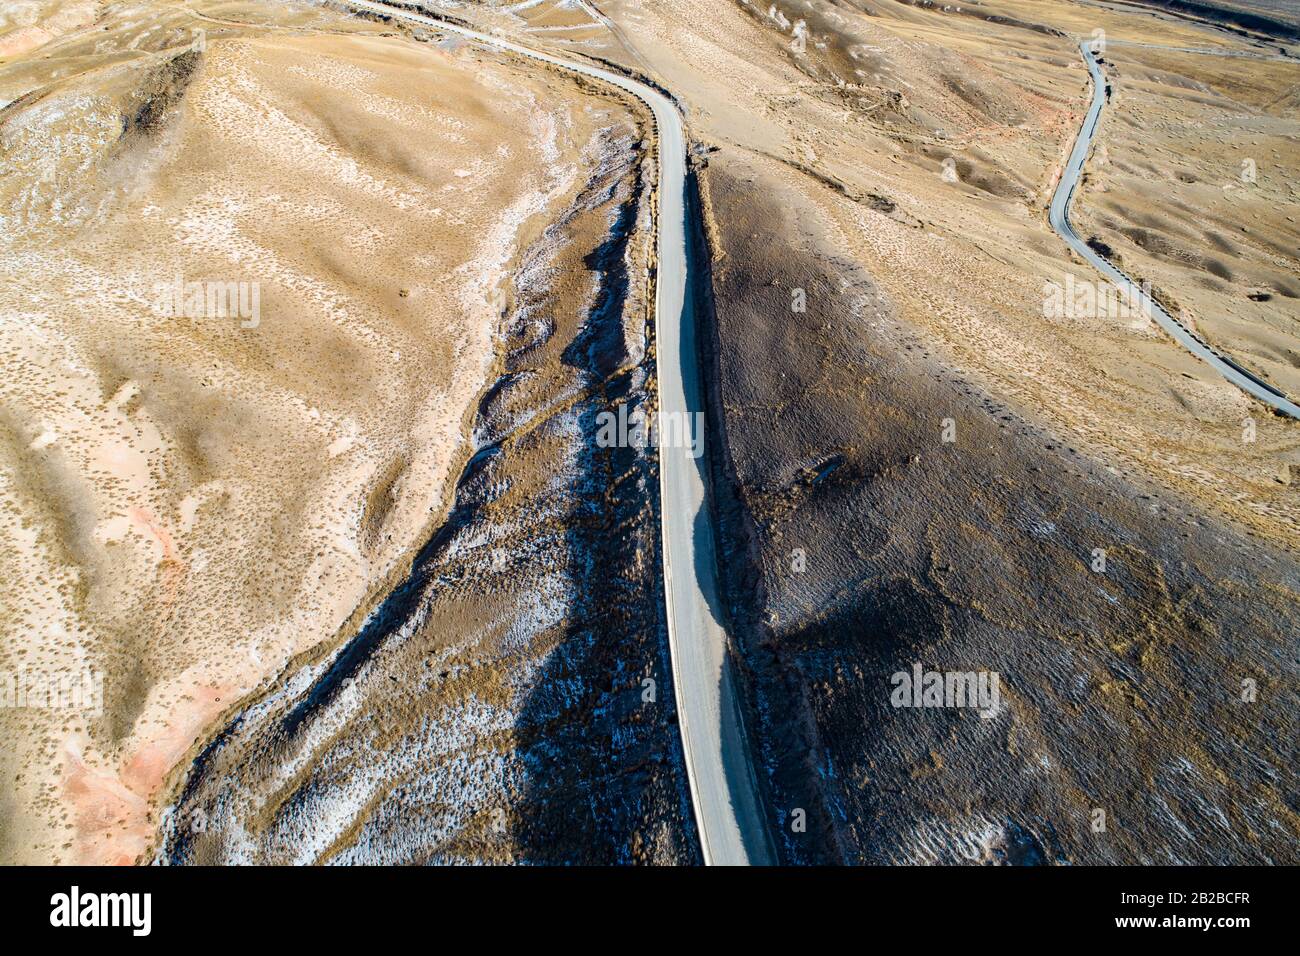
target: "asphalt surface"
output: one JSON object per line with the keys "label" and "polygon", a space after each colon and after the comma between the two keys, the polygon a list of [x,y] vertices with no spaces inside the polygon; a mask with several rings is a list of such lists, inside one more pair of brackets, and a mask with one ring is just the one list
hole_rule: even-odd
{"label": "asphalt surface", "polygon": [[1051,202],[1049,217],[1052,227],[1076,252],[1101,272],[1135,304],[1139,303],[1166,332],[1196,356],[1209,364],[1226,379],[1252,396],[1292,418],[1300,418],[1300,408],[1280,391],[1206,344],[1167,312],[1136,283],[1083,241],[1074,230],[1068,219],[1069,206],[1097,129],[1099,118],[1106,99],[1106,82],[1088,40],[1079,46],[1092,78],[1093,97],[1066,167]]}
{"label": "asphalt surface", "polygon": [[[714,528],[707,508],[703,471],[705,459],[693,457],[690,440],[659,447],[664,584],[675,693],[688,778],[704,862],[711,865],[767,865],[777,861],[759,796],[719,609]],[[695,343],[695,307],[689,294],[686,192],[686,143],[680,114],[671,100],[661,92],[625,76],[578,61],[570,61],[491,35],[369,0],[345,0],[352,7],[449,32],[609,83],[639,98],[651,108],[658,131],[659,159],[656,301],[656,353],[660,413],[677,423],[702,421],[703,399]],[[678,428],[663,428],[661,434],[678,433]]]}

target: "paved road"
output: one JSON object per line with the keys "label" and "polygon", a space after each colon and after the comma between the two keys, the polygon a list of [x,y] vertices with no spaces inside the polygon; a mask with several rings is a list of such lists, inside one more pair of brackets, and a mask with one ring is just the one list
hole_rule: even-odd
{"label": "paved road", "polygon": [[[713,527],[706,506],[702,467],[705,459],[693,459],[688,443],[660,448],[661,516],[665,588],[670,647],[680,728],[695,817],[705,863],[725,865],[772,864],[776,855],[758,796],[731,665],[726,656],[727,638],[720,622]],[[487,34],[369,0],[346,0],[351,6],[450,32],[610,83],[641,99],[651,108],[659,134],[658,253],[656,289],[657,372],[661,412],[692,423],[703,406],[695,343],[695,313],[688,286],[688,235],[685,171],[686,146],[680,114],[669,98],[642,83],[586,63],[570,61]]]}
{"label": "paved road", "polygon": [[1266,404],[1294,418],[1300,418],[1300,408],[1280,391],[1203,342],[1167,312],[1126,275],[1086,244],[1073,229],[1068,218],[1069,206],[1090,148],[1106,98],[1106,82],[1089,42],[1085,41],[1079,46],[1092,78],[1093,98],[1070,157],[1052,200],[1049,212],[1050,224],[1074,250],[1129,296],[1131,302],[1142,304],[1149,313],[1173,338],[1235,385]]}

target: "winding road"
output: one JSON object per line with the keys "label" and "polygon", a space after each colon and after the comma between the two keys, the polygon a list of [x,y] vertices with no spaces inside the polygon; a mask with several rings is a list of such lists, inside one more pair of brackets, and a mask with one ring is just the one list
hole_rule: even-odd
{"label": "winding road", "polygon": [[1083,241],[1070,224],[1068,215],[1070,203],[1089,152],[1106,98],[1106,82],[1089,41],[1084,41],[1079,46],[1090,73],[1093,89],[1093,97],[1065,169],[1051,201],[1048,217],[1053,228],[1077,253],[1101,272],[1134,303],[1139,304],[1171,336],[1196,356],[1209,364],[1227,380],[1252,396],[1290,417],[1300,419],[1300,408],[1282,392],[1208,345],[1167,312],[1136,283]]}
{"label": "winding road", "polygon": [[[704,862],[713,865],[774,864],[775,851],[764,815],[749,751],[726,634],[720,620],[714,533],[706,501],[702,459],[693,458],[689,441],[659,447],[663,565],[669,641],[679,724],[695,818]],[[686,205],[686,145],[681,117],[674,103],[661,92],[625,76],[581,62],[567,60],[495,36],[370,0],[343,0],[353,8],[438,29],[611,84],[641,99],[652,110],[659,138],[659,173],[657,194],[656,359],[660,412],[679,422],[696,422],[704,406],[695,342],[696,314],[688,280],[690,230]]]}

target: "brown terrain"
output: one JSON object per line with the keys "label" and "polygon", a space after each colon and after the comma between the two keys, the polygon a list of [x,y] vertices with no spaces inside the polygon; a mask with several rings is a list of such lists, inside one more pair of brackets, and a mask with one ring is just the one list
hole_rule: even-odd
{"label": "brown terrain", "polygon": [[[787,862],[1293,862],[1300,826],[1288,751],[1296,730],[1295,661],[1283,643],[1300,621],[1294,424],[1267,413],[1144,322],[1043,315],[1044,282],[1093,278],[1048,228],[1044,209],[1087,102],[1076,37],[1277,52],[1193,22],[1107,5],[978,2],[940,10],[920,4],[600,4],[634,51],[608,43],[600,54],[657,77],[686,102],[713,259],[711,355],[715,480],[739,665],[750,678],[750,714],[774,820],[807,810],[807,833],[785,826],[782,853]],[[1183,103],[1167,79],[1164,124],[1125,122],[1139,91],[1119,90],[1075,217],[1092,227],[1112,169],[1146,169],[1106,211],[1116,220],[1194,211],[1177,174],[1196,160],[1235,173],[1236,150],[1203,148],[1174,113],[1216,108],[1221,141],[1248,116],[1271,163],[1295,162],[1296,109],[1263,94],[1292,63],[1198,57],[1200,85],[1234,68],[1236,83]],[[1294,245],[1285,165],[1262,187],[1233,281],[1221,280],[1220,300],[1200,299],[1203,284],[1123,258],[1209,337],[1294,392]],[[890,707],[890,675],[920,662],[929,669],[998,671],[1005,692],[999,716]],[[1206,227],[1183,239],[1188,258],[1223,256]],[[1232,341],[1216,338],[1211,322],[1230,304],[1240,314]],[[1120,130],[1170,138],[1159,146],[1116,141]],[[1163,54],[1114,43],[1107,59]]]}
{"label": "brown terrain", "polygon": [[[2,860],[90,862],[688,862],[697,859],[663,634],[653,451],[596,446],[594,415],[616,403],[654,406],[650,285],[655,138],[635,103],[588,82],[438,35],[292,3],[94,4],[50,4],[43,20],[0,23],[0,117],[3,234],[5,582],[0,670],[97,667],[105,676],[103,716],[0,710],[11,789],[0,811]],[[1300,427],[1255,403],[1145,321],[1045,311],[1046,284],[1096,279],[1049,228],[1045,211],[1088,99],[1078,40],[1103,34],[1111,94],[1073,219],[1203,336],[1282,389],[1300,395],[1295,201],[1300,75],[1285,29],[1161,5],[1048,0],[599,1],[594,8],[545,0],[512,6],[418,4],[533,45],[617,64],[672,91],[686,114],[700,223],[711,473],[734,646],[763,790],[785,862],[1296,862],[1296,632],[1300,619]],[[914,666],[998,673],[1003,694],[996,714],[892,707],[890,676]],[[261,281],[260,322],[163,318],[149,308],[155,282],[184,278]],[[1137,44],[1250,53],[1231,59]]]}
{"label": "brown terrain", "polygon": [[[3,476],[6,592],[0,670],[61,676],[87,668],[102,676],[103,713],[4,709],[2,859],[17,862],[132,862],[153,838],[165,778],[240,703],[300,655],[353,633],[375,601],[408,574],[411,557],[446,520],[482,393],[500,374],[499,323],[527,249],[537,297],[560,275],[576,274],[555,296],[592,297],[580,258],[558,271],[546,230],[584,201],[603,213],[613,197],[591,197],[593,169],[625,157],[637,141],[626,105],[555,76],[458,43],[416,43],[366,21],[307,6],[221,3],[108,5],[91,33],[73,33],[0,66],[3,240]],[[182,281],[258,282],[259,314],[249,319],[161,315],[156,287]]]}
{"label": "brown terrain", "polygon": [[[736,57],[772,70],[744,87],[769,102],[702,106],[697,123],[711,149],[701,173],[713,243],[715,429],[727,437],[714,465],[723,535],[736,549],[727,564],[738,662],[751,679],[751,717],[787,862],[954,863],[1294,862],[1299,823],[1289,749],[1296,730],[1295,658],[1283,644],[1300,622],[1300,578],[1295,561],[1294,425],[1258,409],[1147,326],[1044,318],[1041,284],[1070,270],[1088,279],[1046,227],[1044,212],[1056,171],[1079,123],[1084,91],[1074,42],[1027,26],[1047,24],[1087,37],[1097,25],[1112,39],[1135,29],[1116,15],[1091,21],[1063,3],[961,5],[968,18],[877,3],[856,20],[814,4],[782,8],[785,21],[808,24],[805,58],[787,48],[761,60],[684,30],[661,32],[688,84]],[[985,721],[970,711],[894,709],[890,677],[919,663],[929,669],[998,672],[1004,693],[999,715]],[[860,119],[821,120],[825,90],[850,87],[839,53],[854,63]],[[1139,34],[1149,42],[1204,44],[1165,21]],[[1241,255],[1281,285],[1295,258]],[[1276,212],[1251,225],[1284,249],[1289,224]],[[1247,342],[1270,337],[1269,313],[1249,313],[1240,324]],[[1279,293],[1276,316],[1294,348],[1296,307]],[[771,14],[745,10],[756,28],[779,29]],[[944,182],[939,165],[953,156],[959,182]],[[789,826],[796,808],[807,811],[807,832]],[[714,23],[718,35],[744,35],[745,26]],[[793,290],[803,290],[806,313],[791,309]],[[1255,419],[1254,442],[1243,441],[1245,417]],[[1095,191],[1079,199],[1087,222]],[[1157,275],[1158,290],[1184,287]]]}
{"label": "brown terrain", "polygon": [[518,261],[509,313],[500,326],[495,380],[479,400],[470,439],[473,454],[457,479],[453,509],[416,559],[412,569],[339,655],[299,661],[261,702],[243,712],[199,758],[164,832],[159,858],[172,863],[686,862],[696,858],[675,723],[667,649],[662,630],[654,458],[642,449],[598,447],[598,414],[622,406],[645,413],[653,399],[648,290],[643,267],[650,248],[645,141],[629,118],[605,128],[590,154],[590,176],[573,200]]}

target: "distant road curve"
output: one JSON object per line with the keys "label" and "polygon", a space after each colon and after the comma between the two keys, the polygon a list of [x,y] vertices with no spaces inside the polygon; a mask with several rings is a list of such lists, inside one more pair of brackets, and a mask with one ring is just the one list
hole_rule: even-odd
{"label": "distant road curve", "polygon": [[[687,773],[704,862],[713,865],[771,865],[777,858],[758,793],[733,672],[727,656],[726,634],[714,611],[719,605],[714,537],[700,469],[687,442],[659,448],[664,584],[676,703]],[[673,415],[678,422],[693,422],[703,407],[695,345],[695,313],[687,282],[686,144],[680,114],[669,97],[645,84],[586,63],[566,60],[498,37],[371,0],[339,0],[350,7],[442,30],[610,83],[634,95],[651,107],[659,135],[659,159],[656,300],[656,363],[661,414]]]}
{"label": "distant road curve", "polygon": [[1117,287],[1126,293],[1132,302],[1140,303],[1166,332],[1196,356],[1209,364],[1227,380],[1252,396],[1292,418],[1300,419],[1300,407],[1281,391],[1206,344],[1166,311],[1136,283],[1084,242],[1074,230],[1068,219],[1069,206],[1096,131],[1099,117],[1106,98],[1106,83],[1088,40],[1080,43],[1080,49],[1091,76],[1093,97],[1066,167],[1054,193],[1049,211],[1049,219],[1053,228],[1076,252],[1101,272]]}

